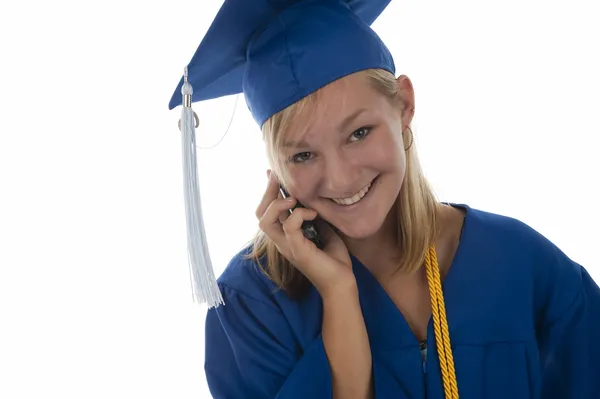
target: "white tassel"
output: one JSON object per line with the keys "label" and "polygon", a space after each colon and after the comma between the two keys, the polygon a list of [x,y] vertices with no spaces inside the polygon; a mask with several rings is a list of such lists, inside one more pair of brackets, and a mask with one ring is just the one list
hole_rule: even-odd
{"label": "white tassel", "polygon": [[202,213],[197,172],[195,129],[198,125],[198,118],[191,106],[193,89],[187,78],[187,66],[184,72],[184,82],[182,89],[183,106],[180,127],[182,133],[185,207],[186,215],[188,250],[188,258],[190,266],[190,275],[193,299],[197,303],[207,303],[210,309],[224,303],[215,278],[206,238]]}

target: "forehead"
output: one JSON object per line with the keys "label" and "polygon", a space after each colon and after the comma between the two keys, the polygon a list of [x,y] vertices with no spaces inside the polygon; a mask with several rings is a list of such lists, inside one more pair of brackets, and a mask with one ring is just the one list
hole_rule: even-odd
{"label": "forehead", "polygon": [[338,131],[350,117],[357,115],[361,111],[367,112],[374,109],[379,109],[385,99],[381,94],[376,91],[366,76],[361,73],[356,73],[339,79],[313,93],[305,104],[294,114],[285,130],[286,141],[291,142],[300,140],[312,132]]}

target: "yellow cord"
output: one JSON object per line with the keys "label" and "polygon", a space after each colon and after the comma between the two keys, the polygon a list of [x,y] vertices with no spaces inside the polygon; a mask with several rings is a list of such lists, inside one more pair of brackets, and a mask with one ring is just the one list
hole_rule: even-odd
{"label": "yellow cord", "polygon": [[425,262],[429,289],[430,291],[435,338],[446,399],[459,399],[458,390],[455,372],[454,363],[446,315],[445,306],[437,257],[434,246],[431,246],[426,254]]}

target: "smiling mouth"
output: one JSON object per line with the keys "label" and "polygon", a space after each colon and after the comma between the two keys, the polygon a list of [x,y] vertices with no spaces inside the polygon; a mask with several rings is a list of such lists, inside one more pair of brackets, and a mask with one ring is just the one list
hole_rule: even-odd
{"label": "smiling mouth", "polygon": [[344,198],[331,198],[329,199],[339,205],[346,206],[354,205],[362,200],[367,194],[370,190],[373,184],[377,178],[375,178],[364,187],[352,196]]}

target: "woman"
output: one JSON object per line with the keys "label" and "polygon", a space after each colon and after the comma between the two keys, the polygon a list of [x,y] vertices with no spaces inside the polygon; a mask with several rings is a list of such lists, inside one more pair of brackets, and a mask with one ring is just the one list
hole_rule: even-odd
{"label": "woman", "polygon": [[[413,86],[406,76],[395,77],[392,56],[368,26],[388,2],[312,0],[282,2],[275,10],[271,4],[226,1],[194,58],[199,61],[217,47],[217,35],[234,28],[224,26],[234,12],[253,22],[226,36],[241,41],[209,71],[191,68],[198,100],[241,91],[262,130],[271,164],[266,191],[256,213],[261,231],[249,246],[234,257],[218,281],[225,305],[209,310],[206,321],[206,376],[214,398],[514,398],[600,398],[600,348],[592,340],[600,335],[600,291],[587,272],[534,230],[517,220],[460,205],[438,203],[420,169],[411,126],[415,105]],[[313,220],[326,246],[321,250],[303,235],[302,224]],[[292,197],[281,198],[280,184]]]}

